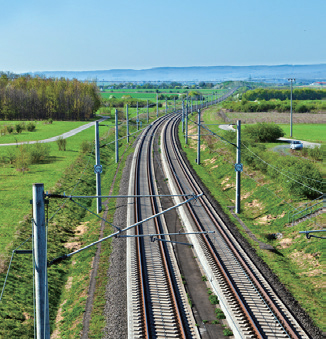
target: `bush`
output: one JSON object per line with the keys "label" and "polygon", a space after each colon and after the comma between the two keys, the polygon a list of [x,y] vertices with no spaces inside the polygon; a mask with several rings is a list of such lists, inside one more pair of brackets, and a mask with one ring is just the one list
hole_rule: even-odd
{"label": "bush", "polygon": [[50,154],[50,147],[48,144],[44,143],[35,143],[37,144],[30,145],[28,146],[27,151],[29,158],[30,165],[31,164],[37,164],[42,162],[48,158]]}
{"label": "bush", "polygon": [[313,147],[315,148],[311,148],[308,150],[308,154],[313,160],[317,161],[320,160],[320,162],[323,158],[323,153],[321,149],[321,147]]}
{"label": "bush", "polygon": [[209,299],[210,303],[214,305],[219,304],[219,301],[216,295],[211,294],[210,296],[209,294]]}
{"label": "bush", "polygon": [[29,122],[26,126],[27,131],[32,132],[36,129],[36,125],[32,122]]}
{"label": "bush", "polygon": [[226,317],[224,314],[224,313],[221,309],[217,308],[215,310],[216,318],[219,319],[225,319]]}
{"label": "bush", "polygon": [[281,127],[280,127],[274,123],[258,123],[254,125],[246,125],[245,127],[244,134],[246,134],[250,136],[255,142],[274,142],[279,138],[284,136],[285,134]]}
{"label": "bush", "polygon": [[22,125],[18,123],[18,124],[15,125],[15,129],[17,133],[21,133],[23,130],[23,126]]}
{"label": "bush", "polygon": [[232,330],[226,328],[226,329],[223,330],[223,334],[226,336],[233,336],[233,334]]}
{"label": "bush", "polygon": [[320,196],[323,189],[322,181],[322,176],[320,172],[314,164],[309,161],[305,159],[301,159],[296,157],[277,157],[274,165],[282,171],[285,175],[280,174],[280,173],[271,167],[269,167],[267,172],[269,176],[276,180],[291,193],[311,199],[316,198]]}
{"label": "bush", "polygon": [[67,142],[66,139],[65,139],[61,136],[62,137],[58,137],[56,140],[57,146],[58,144],[59,151],[66,151],[66,146]]}
{"label": "bush", "polygon": [[84,140],[81,144],[80,149],[80,150],[82,153],[86,153],[91,152],[93,148],[93,144],[90,142]]}

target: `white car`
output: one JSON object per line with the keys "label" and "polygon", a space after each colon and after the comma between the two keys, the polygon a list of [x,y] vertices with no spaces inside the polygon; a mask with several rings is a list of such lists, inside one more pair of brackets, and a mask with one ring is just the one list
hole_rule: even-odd
{"label": "white car", "polygon": [[290,147],[290,148],[294,150],[297,149],[302,149],[303,147],[303,146],[302,142],[298,141],[292,141]]}

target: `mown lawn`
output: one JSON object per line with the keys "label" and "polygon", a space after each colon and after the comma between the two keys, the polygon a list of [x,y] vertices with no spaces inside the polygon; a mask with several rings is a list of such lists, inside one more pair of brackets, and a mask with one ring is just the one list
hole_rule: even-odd
{"label": "mown lawn", "polygon": [[[0,136],[0,144],[20,142],[31,141],[36,141],[45,139],[57,136],[76,128],[86,124],[91,121],[54,121],[51,125],[43,121],[35,121],[36,128],[33,132],[29,132],[25,130],[20,133],[13,132],[13,133]],[[14,126],[18,123],[23,123],[23,121],[0,121],[0,131],[3,125],[10,125]],[[28,123],[27,121],[24,123]]]}

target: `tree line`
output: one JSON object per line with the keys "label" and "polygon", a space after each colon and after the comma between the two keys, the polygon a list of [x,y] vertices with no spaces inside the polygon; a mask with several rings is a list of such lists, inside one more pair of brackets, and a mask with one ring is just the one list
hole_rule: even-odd
{"label": "tree line", "polygon": [[[264,100],[268,101],[274,99],[282,100],[282,101],[290,99],[291,92],[290,89],[271,89],[257,88],[259,89],[249,90],[242,95],[242,98],[251,101],[260,100]],[[298,100],[319,100],[326,99],[326,90],[320,90],[308,88],[302,88],[298,89],[293,89],[293,99]]]}
{"label": "tree line", "polygon": [[1,74],[0,79],[0,120],[45,120],[49,119],[58,120],[87,120],[93,116],[100,106],[101,102],[100,96],[96,85],[92,83],[84,83],[75,79],[71,80],[65,79],[55,79],[26,76],[22,76],[10,79],[6,74]]}

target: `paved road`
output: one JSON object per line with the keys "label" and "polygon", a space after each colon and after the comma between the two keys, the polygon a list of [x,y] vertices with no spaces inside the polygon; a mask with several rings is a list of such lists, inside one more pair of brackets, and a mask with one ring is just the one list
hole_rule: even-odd
{"label": "paved road", "polygon": [[[282,137],[278,139],[278,140],[286,142],[290,144],[293,140],[297,140],[302,142],[305,149],[306,148],[313,148],[317,146],[318,147],[322,146],[320,145],[322,144],[318,143],[309,142],[297,139],[291,139]],[[290,148],[290,145],[285,145],[284,144],[285,148]]]}
{"label": "paved road", "polygon": [[[1,144],[0,145],[1,146],[15,146],[25,144],[45,143],[48,143],[56,141],[59,137],[63,137],[61,138],[65,139],[72,136],[77,134],[78,133],[95,125],[95,121],[90,123],[89,123],[79,127],[70,131],[57,136],[42,140],[36,141],[28,141],[15,143]],[[107,119],[109,117],[103,117],[97,121],[101,122]]]}

